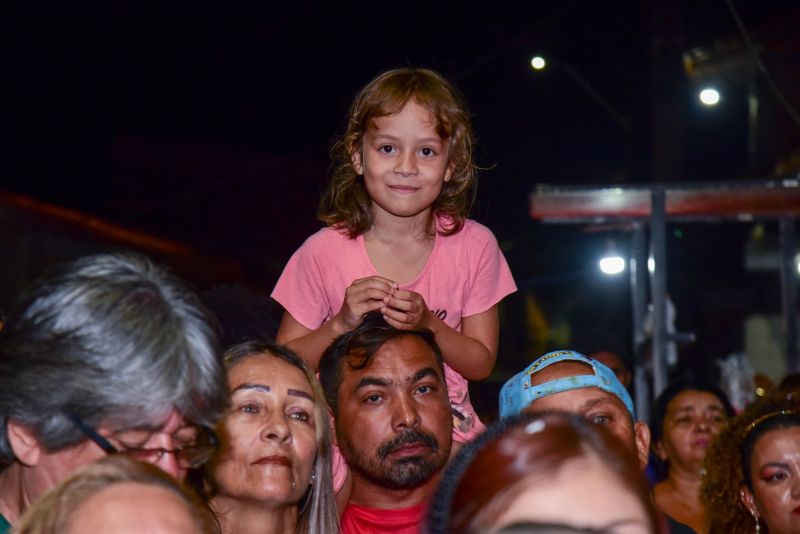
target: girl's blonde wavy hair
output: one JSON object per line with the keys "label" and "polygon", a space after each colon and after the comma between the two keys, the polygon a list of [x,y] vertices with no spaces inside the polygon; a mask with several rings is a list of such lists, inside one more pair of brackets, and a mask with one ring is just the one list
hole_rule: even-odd
{"label": "girl's blonde wavy hair", "polygon": [[426,69],[401,68],[384,72],[370,82],[359,92],[351,106],[344,135],[331,148],[332,165],[331,178],[321,199],[317,215],[327,225],[346,230],[351,239],[371,229],[373,221],[371,200],[366,190],[363,179],[353,166],[352,155],[362,150],[364,136],[375,119],[399,112],[410,99],[429,110],[434,120],[437,134],[449,143],[448,164],[451,174],[450,180],[444,183],[440,194],[432,206],[432,215],[446,218],[447,223],[437,230],[444,235],[451,235],[460,231],[474,201],[477,181],[476,167],[473,163],[473,139],[468,112],[461,96],[451,84],[436,72]]}

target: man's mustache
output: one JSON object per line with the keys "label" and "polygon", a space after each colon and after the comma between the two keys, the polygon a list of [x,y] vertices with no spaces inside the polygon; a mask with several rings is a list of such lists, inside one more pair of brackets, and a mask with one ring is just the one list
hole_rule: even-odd
{"label": "man's mustache", "polygon": [[385,459],[388,455],[397,450],[405,445],[413,443],[421,443],[427,446],[435,452],[438,448],[438,443],[436,439],[433,435],[417,430],[410,430],[381,445],[378,450],[378,454],[381,459]]}

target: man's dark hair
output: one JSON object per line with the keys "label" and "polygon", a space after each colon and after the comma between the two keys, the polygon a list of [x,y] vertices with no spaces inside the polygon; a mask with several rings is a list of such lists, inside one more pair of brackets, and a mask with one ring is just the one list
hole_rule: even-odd
{"label": "man's dark hair", "polygon": [[444,375],[444,369],[441,351],[435,341],[433,333],[429,329],[406,330],[396,329],[388,324],[380,313],[374,312],[365,315],[361,324],[353,330],[337,337],[322,355],[319,366],[319,378],[323,388],[327,402],[333,412],[334,416],[338,416],[338,391],[343,379],[343,368],[346,362],[350,370],[360,370],[368,366],[375,353],[388,341],[405,336],[414,336],[423,340],[431,349],[436,359],[440,370]]}

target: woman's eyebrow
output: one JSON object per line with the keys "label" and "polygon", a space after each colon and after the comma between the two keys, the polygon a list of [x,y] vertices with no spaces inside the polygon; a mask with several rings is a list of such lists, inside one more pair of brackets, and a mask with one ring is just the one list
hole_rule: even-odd
{"label": "woman's eyebrow", "polygon": [[291,389],[287,389],[287,394],[290,395],[308,399],[313,401],[313,397],[308,393],[302,390]]}
{"label": "woman's eyebrow", "polygon": [[236,391],[243,390],[255,390],[265,392],[271,392],[270,386],[262,384],[252,383],[245,383],[236,387],[231,393],[235,393]]}
{"label": "woman's eyebrow", "polygon": [[759,472],[767,468],[775,468],[788,469],[789,467],[788,463],[776,461],[774,462],[767,462],[760,467]]}

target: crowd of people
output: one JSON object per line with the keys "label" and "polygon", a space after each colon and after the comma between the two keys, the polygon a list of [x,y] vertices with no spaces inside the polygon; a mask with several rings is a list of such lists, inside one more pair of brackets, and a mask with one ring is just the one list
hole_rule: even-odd
{"label": "crowd of people", "polygon": [[723,392],[714,386],[687,379],[670,385],[657,400],[648,426],[636,412],[624,380],[631,375],[613,353],[588,357],[569,349],[540,356],[502,385],[496,418],[488,427],[479,419],[468,395],[468,380],[483,380],[494,368],[499,335],[498,303],[517,288],[492,232],[466,217],[476,188],[469,117],[455,89],[437,73],[419,69],[398,69],[380,75],[362,90],[352,105],[345,133],[334,149],[334,173],[319,210],[325,225],[292,256],[271,296],[286,310],[274,341],[255,329],[242,329],[235,341],[224,335],[225,318],[211,310],[181,281],[139,254],[103,254],[85,257],[58,266],[24,293],[0,330],[0,532],[37,533],[74,532],[366,533],[559,532],[655,534],[669,532],[782,534],[800,531],[800,390],[790,381],[736,415]]}

